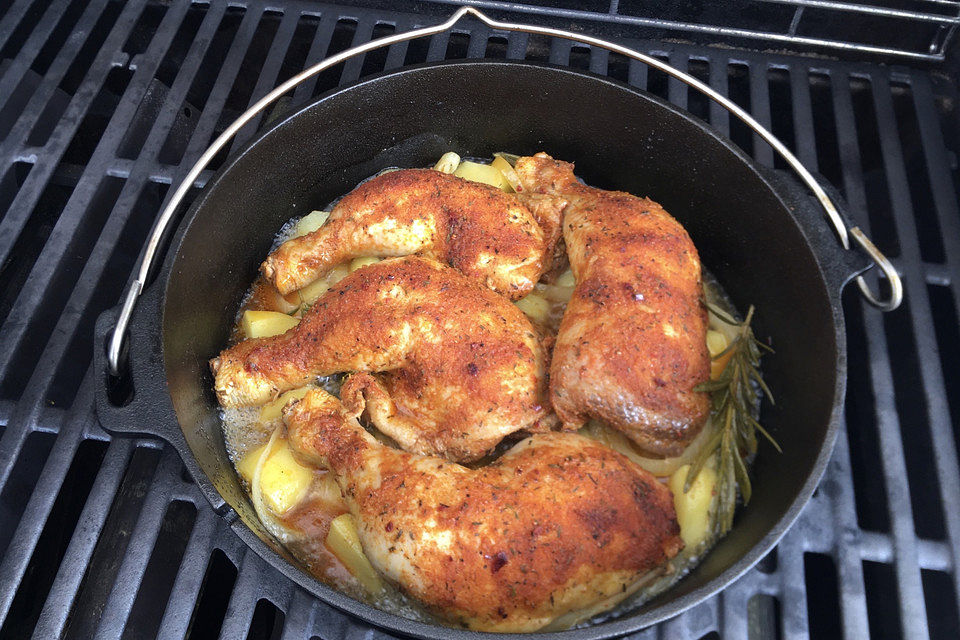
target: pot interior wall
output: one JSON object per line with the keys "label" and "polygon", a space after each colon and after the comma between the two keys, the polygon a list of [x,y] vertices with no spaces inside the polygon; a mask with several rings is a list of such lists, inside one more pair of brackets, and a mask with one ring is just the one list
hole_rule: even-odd
{"label": "pot interior wall", "polygon": [[691,575],[647,609],[705,584],[738,560],[776,526],[810,474],[825,438],[835,397],[837,349],[830,296],[811,248],[786,207],[735,151],[701,125],[655,99],[610,82],[567,71],[504,63],[458,63],[410,70],[376,79],[317,103],[276,126],[231,162],[213,179],[187,218],[189,226],[174,241],[163,321],[164,359],[173,403],[191,450],[223,496],[255,531],[259,526],[225,454],[207,361],[223,348],[238,305],[279,227],[289,218],[318,208],[385,166],[429,166],[447,149],[468,156],[488,156],[497,150],[525,154],[543,150],[561,159],[576,161],[579,176],[595,186],[621,189],[658,200],[687,227],[705,264],[717,275],[741,310],[755,304],[757,336],[768,338],[778,353],[765,361],[765,375],[776,396],[777,406],[764,408],[764,422],[783,447],[782,456],[765,445],[756,463],[753,503],[740,514],[735,528]]}

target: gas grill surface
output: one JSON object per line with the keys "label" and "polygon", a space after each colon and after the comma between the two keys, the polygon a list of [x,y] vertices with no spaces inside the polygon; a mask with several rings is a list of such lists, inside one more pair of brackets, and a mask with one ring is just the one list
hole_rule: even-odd
{"label": "gas grill surface", "polygon": [[[360,7],[296,1],[14,0],[0,14],[0,637],[388,638],[309,596],[246,549],[197,492],[173,450],[153,440],[111,438],[100,429],[92,410],[92,329],[98,313],[116,304],[164,199],[210,142],[253,101],[305,66],[354,44],[442,20],[460,2],[362,2]],[[907,296],[901,309],[885,316],[865,306],[853,286],[845,293],[850,363],[845,425],[826,476],[801,517],[770,556],[722,593],[635,638],[960,638],[960,477],[957,462],[960,439],[960,190],[956,31],[960,4],[952,0],[905,0],[868,5],[816,0],[734,0],[698,7],[691,3],[542,0],[524,5],[484,0],[474,3],[494,14],[611,37],[692,73],[743,106],[844,194],[853,216],[902,272]],[[637,62],[563,41],[494,32],[466,21],[451,33],[392,47],[343,64],[298,87],[262,122],[329,89],[387,69],[429,60],[481,57],[536,60],[586,69],[643,87],[704,118],[764,164],[781,167],[770,148],[707,99]],[[251,126],[234,143],[241,144],[256,131]]]}

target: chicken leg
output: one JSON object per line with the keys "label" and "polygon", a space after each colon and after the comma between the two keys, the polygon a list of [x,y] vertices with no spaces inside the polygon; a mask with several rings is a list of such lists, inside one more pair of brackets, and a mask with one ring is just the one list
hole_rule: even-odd
{"label": "chicken leg", "polygon": [[318,389],[287,409],[285,416],[290,444],[301,459],[332,471],[358,524],[362,547],[375,568],[438,616],[472,630],[505,632],[532,632],[571,612],[590,607],[597,611],[614,606],[640,578],[672,557],[683,547],[669,490],[624,456],[592,440],[570,433],[542,433],[524,439],[492,465],[473,470],[438,458],[409,454],[380,444],[358,424],[334,397]]}
{"label": "chicken leg", "polygon": [[639,447],[655,455],[677,456],[699,432],[709,412],[709,396],[693,389],[709,378],[710,362],[706,344],[707,314],[702,298],[701,268],[697,250],[683,227],[655,202],[626,193],[594,189],[577,181],[571,165],[542,153],[518,159],[515,169],[524,187],[521,198],[553,197],[563,203],[563,234],[576,286],[559,328],[551,366],[551,401],[564,427],[576,429],[593,417],[627,434]]}
{"label": "chicken leg", "polygon": [[[518,299],[530,291],[550,262],[558,234],[545,234],[535,215],[514,197],[488,185],[472,182],[429,169],[406,169],[386,173],[365,182],[343,198],[333,209],[326,224],[310,234],[287,241],[269,255],[260,269],[283,295],[299,289],[325,274],[336,265],[358,256],[401,256],[415,254],[431,257],[455,268],[511,299]],[[558,217],[543,221],[551,230],[560,224]]]}
{"label": "chicken leg", "polygon": [[368,407],[371,422],[409,451],[443,455],[455,460],[471,460],[482,456],[508,434],[521,429],[540,429],[539,421],[546,418],[546,362],[541,340],[524,314],[511,302],[449,267],[424,258],[411,256],[386,260],[355,271],[320,298],[297,326],[283,335],[241,342],[211,361],[217,397],[223,407],[259,405],[269,401],[283,391],[303,386],[317,377],[342,372],[361,372],[347,379],[341,393],[356,416]]}

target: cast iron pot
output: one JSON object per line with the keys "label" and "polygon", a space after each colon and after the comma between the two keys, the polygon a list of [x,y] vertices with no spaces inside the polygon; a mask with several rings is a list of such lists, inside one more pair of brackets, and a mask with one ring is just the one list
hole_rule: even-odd
{"label": "cast iron pot", "polygon": [[846,283],[870,264],[864,255],[841,249],[815,201],[793,179],[755,165],[734,144],[694,117],[655,97],[614,81],[573,70],[512,62],[462,61],[405,68],[332,92],[263,131],[216,173],[180,223],[158,276],[139,301],[129,334],[129,377],[133,397],[119,406],[106,368],[104,342],[114,324],[116,310],[105,313],[97,324],[98,416],[108,432],[156,435],[173,445],[211,505],[253,550],[311,594],[367,622],[402,635],[442,639],[485,636],[401,618],[353,599],[314,579],[262,528],[226,454],[208,361],[225,346],[238,306],[280,226],[291,217],[319,208],[384,167],[428,167],[446,150],[483,158],[502,150],[525,155],[544,150],[555,157],[576,162],[577,173],[590,185],[648,196],[661,203],[686,227],[698,248],[703,264],[713,271],[741,310],[756,305],[755,332],[777,350],[764,360],[764,375],[776,397],[776,406],[764,402],[762,421],[784,449],[781,455],[763,442],[753,468],[754,498],[738,515],[733,529],[686,578],[657,598],[602,624],[548,635],[583,640],[621,635],[671,617],[722,589],[766,555],[796,518],[820,479],[834,443],[845,385],[846,359],[840,292]]}

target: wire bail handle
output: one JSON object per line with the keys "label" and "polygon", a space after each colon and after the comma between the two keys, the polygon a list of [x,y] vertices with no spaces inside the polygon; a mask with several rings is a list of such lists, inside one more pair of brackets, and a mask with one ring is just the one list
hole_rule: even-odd
{"label": "wire bail handle", "polygon": [[844,249],[850,249],[850,235],[873,260],[889,283],[890,295],[885,299],[874,294],[862,276],[857,277],[857,283],[865,299],[872,305],[884,311],[892,311],[900,305],[903,293],[901,280],[895,268],[858,227],[847,228],[834,204],[814,177],[782,142],[739,106],[698,79],[655,58],[609,41],[569,31],[527,24],[496,21],[472,6],[463,6],[442,23],[373,40],[325,59],[293,76],[257,101],[232,123],[201,156],[186,175],[162,211],[152,231],[139,266],[136,278],[127,289],[115,327],[109,338],[107,349],[108,365],[111,375],[119,375],[124,341],[135,305],[145,285],[159,248],[160,242],[175,212],[198,176],[235,135],[242,128],[270,104],[305,80],[352,57],[379,48],[450,30],[464,17],[472,16],[492,29],[541,35],[562,38],[605,49],[644,63],[696,89],[731,112],[782,156],[820,202]]}

